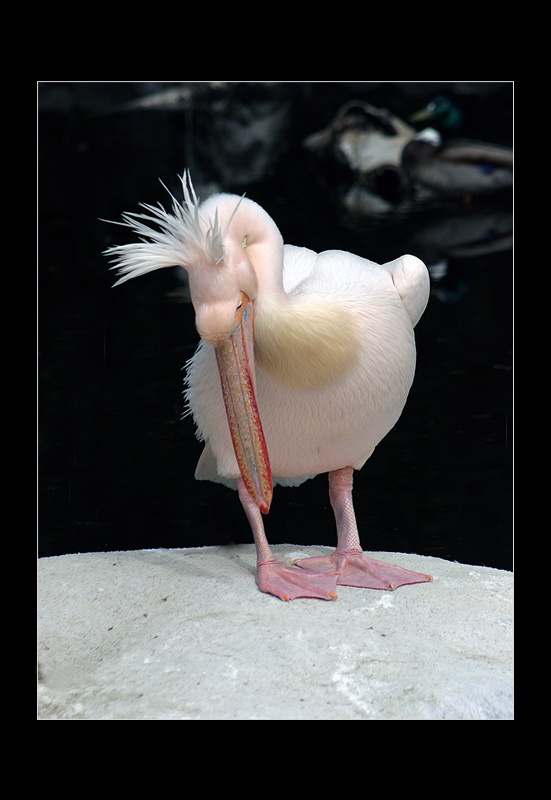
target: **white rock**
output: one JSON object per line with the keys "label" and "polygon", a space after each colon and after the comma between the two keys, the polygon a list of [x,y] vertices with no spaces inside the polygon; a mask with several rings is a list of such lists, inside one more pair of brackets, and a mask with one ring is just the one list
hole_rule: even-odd
{"label": "white rock", "polygon": [[[339,586],[337,601],[302,599],[286,603],[258,591],[255,581],[254,545],[80,554],[39,559],[38,565],[39,655],[38,719],[142,720],[336,720],[513,719],[513,573],[414,555],[370,552],[374,558],[432,574],[434,582],[401,587],[391,593]],[[330,553],[333,548],[280,545],[273,548],[278,558],[291,563],[295,558]]]}

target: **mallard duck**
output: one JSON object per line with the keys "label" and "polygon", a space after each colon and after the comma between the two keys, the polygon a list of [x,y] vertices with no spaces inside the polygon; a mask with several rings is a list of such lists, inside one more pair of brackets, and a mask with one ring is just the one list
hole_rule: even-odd
{"label": "mallard duck", "polygon": [[424,187],[441,196],[454,197],[494,192],[513,187],[513,150],[509,147],[471,140],[457,140],[445,142],[436,130],[428,128],[418,133],[403,149],[401,163],[411,182],[416,185]]}

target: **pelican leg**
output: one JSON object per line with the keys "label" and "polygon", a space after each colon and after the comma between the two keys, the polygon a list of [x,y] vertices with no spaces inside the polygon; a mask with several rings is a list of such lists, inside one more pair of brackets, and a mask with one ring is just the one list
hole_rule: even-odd
{"label": "pelican leg", "polygon": [[336,518],[338,542],[336,551],[330,556],[317,557],[297,560],[295,564],[306,570],[338,572],[337,584],[367,588],[391,590],[403,585],[432,581],[431,576],[371,559],[364,555],[361,548],[352,499],[353,467],[349,467],[329,473],[329,487],[330,499]]}
{"label": "pelican leg", "polygon": [[263,592],[272,594],[281,599],[287,601],[298,598],[318,598],[326,600],[337,599],[335,591],[338,576],[325,572],[318,574],[314,572],[306,572],[295,567],[277,561],[269,545],[265,535],[261,512],[256,504],[249,494],[242,479],[238,477],[238,490],[239,496],[252,530],[257,554],[257,570],[256,581],[259,589]]}

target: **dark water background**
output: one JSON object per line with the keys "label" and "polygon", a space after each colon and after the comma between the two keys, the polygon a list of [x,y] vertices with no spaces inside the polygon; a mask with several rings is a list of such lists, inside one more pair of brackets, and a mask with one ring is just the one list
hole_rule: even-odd
{"label": "dark water background", "polygon": [[[39,554],[45,556],[75,552],[194,546],[253,541],[235,492],[193,479],[200,450],[190,418],[182,420],[182,367],[197,345],[193,314],[176,270],[162,270],[115,289],[102,252],[107,246],[128,240],[126,231],[98,220],[115,219],[141,202],[167,202],[158,178],[177,193],[177,175],[189,166],[198,191],[214,183],[222,190],[244,193],[264,206],[278,224],[285,241],[319,250],[338,247],[382,263],[409,251],[435,265],[445,256],[445,270],[433,269],[431,302],[417,327],[418,363],[415,382],[402,418],[356,477],[354,499],[363,546],[367,550],[414,552],[467,563],[512,570],[512,250],[488,250],[475,255],[448,247],[456,220],[480,219],[485,213],[509,214],[512,196],[434,206],[405,218],[361,219],[342,208],[342,189],[311,160],[301,144],[306,136],[326,126],[344,101],[358,97],[405,118],[444,88],[464,110],[462,135],[512,145],[512,84],[322,84],[238,85],[50,84],[39,85]],[[277,488],[265,529],[271,543],[335,544],[335,529],[327,491],[327,476],[322,475],[296,489]],[[131,104],[154,96],[159,104],[173,87],[179,91],[170,104],[148,110]]]}

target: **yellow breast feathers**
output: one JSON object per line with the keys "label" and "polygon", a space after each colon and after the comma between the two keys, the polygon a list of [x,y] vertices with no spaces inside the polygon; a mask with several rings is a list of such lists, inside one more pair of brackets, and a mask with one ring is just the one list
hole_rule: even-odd
{"label": "yellow breast feathers", "polygon": [[255,359],[257,367],[273,380],[292,388],[311,389],[320,388],[340,380],[355,364],[359,354],[360,346],[357,332],[350,314],[343,307],[324,301],[313,301],[308,303],[291,304],[288,308],[279,308],[275,314],[265,313],[255,324]]}

